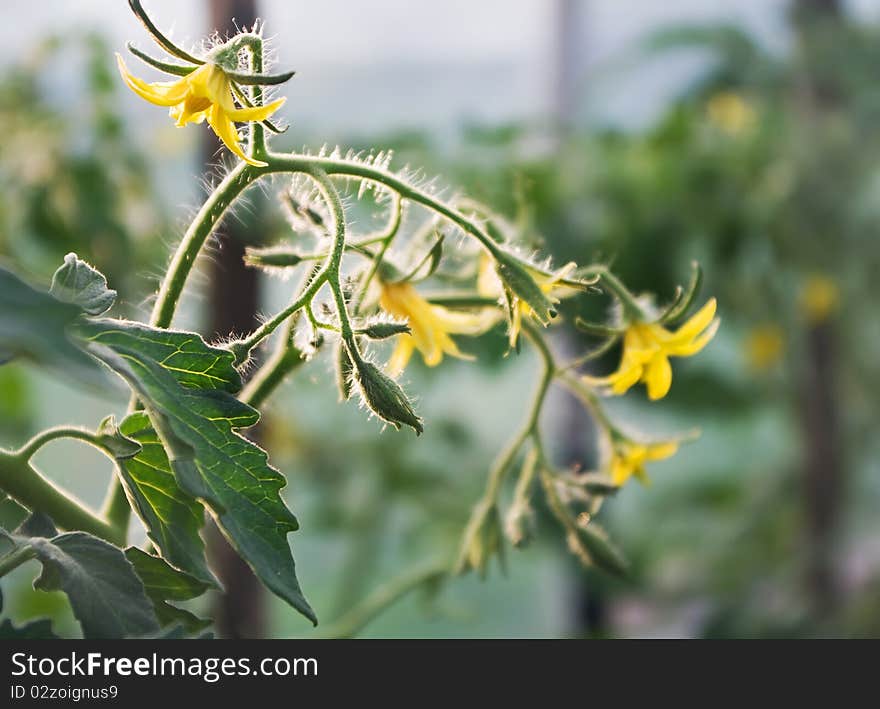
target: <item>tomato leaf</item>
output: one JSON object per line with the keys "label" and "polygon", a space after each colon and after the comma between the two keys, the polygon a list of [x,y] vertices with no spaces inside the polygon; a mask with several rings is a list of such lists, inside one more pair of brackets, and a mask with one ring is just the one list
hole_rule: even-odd
{"label": "tomato leaf", "polygon": [[16,534],[4,533],[17,550],[26,550],[42,564],[42,572],[33,584],[36,589],[47,591],[62,591],[68,596],[74,615],[80,623],[85,638],[118,638],[155,632],[160,628],[155,612],[133,567],[120,549],[94,536],[81,532],[66,533],[49,538],[41,536],[26,536],[20,532],[47,528],[43,521],[28,520]]}
{"label": "tomato leaf", "polygon": [[51,295],[63,302],[77,305],[86,313],[90,315],[99,315],[110,309],[116,300],[117,292],[108,288],[105,276],[81,259],[74,253],[70,253],[65,256],[64,263],[54,274],[50,290]]}
{"label": "tomato leaf", "polygon": [[125,553],[144,585],[145,591],[152,603],[157,617],[162,626],[179,625],[191,632],[202,630],[211,624],[210,620],[200,618],[188,611],[173,605],[170,601],[186,601],[200,596],[213,586],[190,575],[173,568],[162,558],[148,554],[140,549],[131,546]]}
{"label": "tomato leaf", "polygon": [[[269,589],[284,599],[314,623],[316,619],[299,586],[287,535],[298,528],[298,521],[279,496],[287,482],[269,463],[264,450],[237,433],[257,423],[260,413],[231,395],[241,386],[230,352],[206,345],[197,335],[156,330],[137,324],[118,321],[87,321],[78,329],[86,341],[88,351],[120,375],[144,405],[152,425],[164,447],[180,490],[204,502],[229,540]],[[168,337],[189,339],[170,348]]]}

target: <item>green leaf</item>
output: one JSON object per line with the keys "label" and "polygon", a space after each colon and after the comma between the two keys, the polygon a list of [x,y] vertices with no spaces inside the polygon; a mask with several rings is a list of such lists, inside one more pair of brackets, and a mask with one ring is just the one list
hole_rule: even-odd
{"label": "green leaf", "polygon": [[61,301],[79,306],[86,313],[90,315],[99,315],[110,309],[114,303],[117,295],[116,291],[108,288],[105,276],[81,259],[74,253],[70,253],[65,256],[64,263],[54,274],[50,290],[51,295]]}
{"label": "green leaf", "polygon": [[60,301],[45,292],[36,290],[8,270],[0,267],[0,364],[17,357],[65,371],[68,375],[94,380],[99,373],[95,363],[75,346],[68,336],[68,331],[73,322],[79,318],[82,312],[78,306]]}
{"label": "green leaf", "polygon": [[198,501],[180,489],[164,448],[145,413],[139,412],[128,416],[120,425],[120,434],[138,446],[139,450],[134,456],[117,460],[119,474],[134,508],[146,527],[149,537],[170,563],[205,582],[215,584],[214,578],[207,566],[203,541],[199,535],[204,522],[204,509]]}
{"label": "green leaf", "polygon": [[207,345],[201,336],[191,332],[156,329],[136,322],[106,319],[84,321],[75,330],[91,343],[107,346],[115,350],[130,350],[159,364],[184,387],[236,393],[242,388],[241,378],[234,366],[234,355],[228,350]]}
{"label": "green leaf", "polygon": [[[287,535],[298,528],[297,520],[281,499],[280,490],[287,484],[283,476],[268,463],[266,452],[236,432],[256,424],[260,413],[231,395],[241,385],[230,352],[209,347],[197,335],[189,335],[185,349],[177,345],[169,356],[161,356],[169,349],[165,338],[171,335],[179,337],[186,333],[168,333],[125,322],[91,321],[79,330],[89,339],[88,350],[121,376],[145,405],[151,423],[166,451],[178,485],[185,494],[204,501],[228,539],[270,590],[282,597],[313,622],[317,621],[299,586]],[[190,388],[195,381],[214,388]]]}
{"label": "green leaf", "polygon": [[134,569],[121,550],[110,544],[86,533],[72,532],[48,538],[37,536],[7,535],[18,549],[27,548],[43,565],[42,573],[33,583],[38,590],[66,592],[74,614],[80,623],[86,638],[118,638],[155,632],[159,626],[154,610]]}
{"label": "green leaf", "polygon": [[213,586],[174,568],[161,558],[149,554],[135,547],[130,547],[125,553],[144,585],[145,591],[152,603],[161,626],[179,625],[190,631],[202,630],[211,624],[210,620],[199,618],[189,611],[173,605],[170,601],[186,601],[199,597]]}

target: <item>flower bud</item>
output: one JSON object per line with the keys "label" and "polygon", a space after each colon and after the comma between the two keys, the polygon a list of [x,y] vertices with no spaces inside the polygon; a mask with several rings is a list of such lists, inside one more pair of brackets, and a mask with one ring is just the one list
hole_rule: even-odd
{"label": "flower bud", "polygon": [[399,429],[403,425],[410,426],[418,435],[423,432],[422,420],[416,415],[410,402],[400,386],[372,363],[358,358],[354,363],[354,381],[357,385],[364,403],[377,417]]}
{"label": "flower bud", "polygon": [[335,353],[336,373],[336,381],[341,401],[346,401],[351,397],[353,381],[353,370],[352,363],[342,339],[338,341]]}
{"label": "flower bud", "polygon": [[526,499],[517,499],[511,506],[505,519],[505,533],[508,539],[514,547],[523,548],[529,544],[534,536],[535,524],[535,518],[534,511]]}
{"label": "flower bud", "polygon": [[530,307],[538,321],[545,325],[557,314],[552,301],[531,276],[523,263],[513,256],[499,249],[494,255],[496,272],[507,289],[520,300]]}
{"label": "flower bud", "polygon": [[465,532],[459,559],[456,566],[456,573],[462,574],[472,570],[478,571],[481,575],[485,575],[489,562],[493,556],[497,554],[503,563],[503,541],[500,517],[496,504],[483,501],[475,508],[470,522]]}
{"label": "flower bud", "polygon": [[411,329],[407,323],[397,322],[385,320],[377,320],[369,323],[357,332],[371,339],[376,340],[388,339],[397,335],[406,334],[411,334]]}
{"label": "flower bud", "polygon": [[604,530],[586,517],[586,524],[577,524],[575,528],[570,530],[567,536],[567,541],[570,549],[585,565],[597,567],[609,573],[619,576],[626,576],[628,572],[628,563],[616,547],[612,544]]}
{"label": "flower bud", "polygon": [[297,266],[303,261],[303,257],[295,251],[283,248],[259,249],[248,247],[244,256],[244,262],[247,266],[265,268],[285,268]]}

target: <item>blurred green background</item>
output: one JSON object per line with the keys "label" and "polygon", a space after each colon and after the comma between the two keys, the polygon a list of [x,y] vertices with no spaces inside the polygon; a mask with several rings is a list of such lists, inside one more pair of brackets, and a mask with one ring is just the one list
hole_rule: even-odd
{"label": "blurred green background", "polygon": [[[701,438],[651,469],[653,485],[629,485],[604,509],[601,517],[635,568],[630,579],[618,582],[578,567],[550,520],[541,517],[536,544],[510,554],[507,574],[456,580],[437,594],[413,594],[378,618],[362,635],[379,637],[859,637],[880,635],[880,446],[876,438],[880,343],[880,245],[880,47],[879,4],[824,1],[712,3],[584,0],[461,2],[320,3],[229,0],[186,4],[148,3],[158,22],[194,39],[222,26],[215,18],[259,12],[281,61],[301,71],[289,87],[285,117],[293,126],[276,144],[394,148],[398,167],[408,162],[494,207],[558,262],[608,259],[629,286],[668,298],[695,258],[705,268],[705,293],[717,296],[724,325],[703,355],[677,365],[671,396],[650,406],[640,393],[612,403],[612,411],[652,435],[700,428]],[[149,46],[124,4],[53,2],[29,11],[0,56],[0,259],[43,283],[68,251],[76,251],[107,273],[127,315],[144,317],[168,254],[204,193],[201,129],[180,130],[123,89],[112,58],[128,38]],[[380,429],[353,406],[337,404],[330,357],[324,352],[297,373],[270,406],[259,435],[290,483],[284,492],[303,526],[291,539],[303,588],[325,622],[411,567],[449,555],[484,483],[486,469],[519,418],[536,365],[529,353],[503,358],[498,333],[483,338],[481,364],[449,362],[437,371],[413,365],[405,377],[429,425],[421,439]],[[124,412],[122,391],[86,391],[23,364],[0,367],[0,446],[17,446],[41,427],[69,422],[93,426],[109,411]],[[60,443],[39,454],[40,468],[95,506],[111,472],[103,459],[73,444]],[[544,421],[561,463],[594,464],[589,422],[560,394]],[[4,582],[5,612],[19,619],[52,613],[59,631],[77,632],[61,597],[29,591],[33,569],[25,565]],[[241,635],[310,636],[302,619],[272,597],[250,592]],[[281,243],[290,233],[270,197],[256,194],[227,229],[251,241]],[[211,312],[223,247],[205,258],[179,325],[209,330],[223,315]],[[292,284],[261,277],[254,287],[259,312],[271,312],[286,299]],[[596,319],[605,315],[601,298],[579,304]],[[558,339],[558,347],[575,351],[586,343]],[[597,368],[613,367],[614,353]]]}

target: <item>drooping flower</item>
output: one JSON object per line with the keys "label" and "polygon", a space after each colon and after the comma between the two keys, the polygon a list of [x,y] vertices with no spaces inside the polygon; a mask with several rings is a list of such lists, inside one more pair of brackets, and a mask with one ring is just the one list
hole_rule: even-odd
{"label": "drooping flower", "polygon": [[610,475],[614,485],[621,486],[634,476],[644,484],[649,482],[645,469],[645,463],[667,459],[677,452],[679,444],[674,441],[649,444],[644,444],[621,439],[614,442],[609,468]]}
{"label": "drooping flower", "polygon": [[708,301],[696,314],[675,331],[669,331],[659,323],[633,322],[627,328],[624,335],[621,361],[617,370],[606,377],[584,377],[585,381],[590,384],[608,387],[613,394],[622,395],[638,382],[646,383],[648,396],[652,400],[663,398],[671,387],[672,373],[669,357],[682,357],[691,356],[702,350],[714,336],[720,324],[720,320],[715,318],[716,302],[714,298]]}
{"label": "drooping flower", "polygon": [[[548,274],[530,269],[529,274],[538,286],[549,298],[555,305],[561,298],[577,292],[577,288],[567,285],[561,282],[570,277],[577,267],[574,262],[570,262],[552,274]],[[492,259],[488,255],[483,255],[480,262],[477,283],[477,289],[479,294],[484,297],[501,297],[504,292],[504,287],[494,267]],[[513,310],[509,331],[509,340],[511,348],[515,346],[521,330],[523,317],[531,317],[533,313],[532,308],[520,298]]]}
{"label": "drooping flower", "polygon": [[264,166],[264,162],[251,158],[242,149],[235,122],[263,121],[272,115],[287,99],[281,98],[264,106],[237,108],[233,100],[231,81],[221,67],[214,63],[207,62],[177,81],[148,83],[130,73],[121,56],[117,54],[118,67],[121,75],[130,89],[149,102],[161,106],[169,107],[169,113],[179,127],[191,123],[201,123],[206,120],[215,133],[230,151],[251,165]]}
{"label": "drooping flower", "polygon": [[497,312],[485,311],[481,313],[457,312],[441,306],[432,304],[420,295],[411,283],[405,282],[391,283],[381,282],[380,305],[387,313],[407,321],[412,333],[400,335],[395,349],[387,365],[390,376],[398,376],[407,365],[415,349],[421,352],[425,364],[430,367],[439,365],[445,354],[463,359],[473,359],[460,351],[450,335],[455,334],[478,335],[489,329],[497,320]]}

